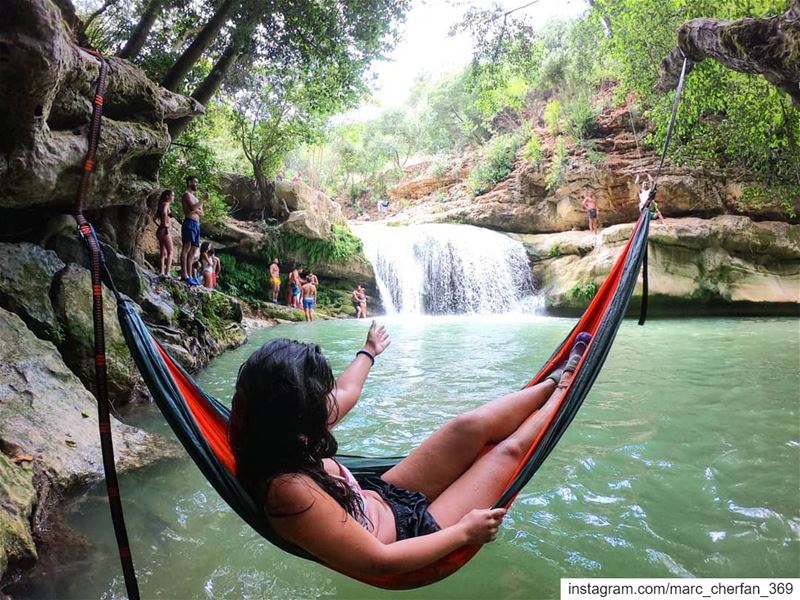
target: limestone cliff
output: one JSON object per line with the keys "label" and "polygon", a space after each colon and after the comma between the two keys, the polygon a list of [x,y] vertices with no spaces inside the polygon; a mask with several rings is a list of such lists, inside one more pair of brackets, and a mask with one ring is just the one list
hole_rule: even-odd
{"label": "limestone cliff", "polygon": [[[779,222],[754,222],[747,217],[726,215],[707,219],[694,218],[668,219],[663,223],[652,223],[649,239],[649,295],[652,312],[657,315],[716,314],[743,315],[776,314],[800,316],[800,226]],[[570,314],[582,311],[606,277],[632,231],[632,224],[621,224],[605,229],[598,238],[587,232],[571,231],[551,234],[515,235],[526,247],[531,258],[534,274],[545,294],[548,308],[553,312]],[[637,309],[641,297],[641,285],[637,285],[630,308]]]}

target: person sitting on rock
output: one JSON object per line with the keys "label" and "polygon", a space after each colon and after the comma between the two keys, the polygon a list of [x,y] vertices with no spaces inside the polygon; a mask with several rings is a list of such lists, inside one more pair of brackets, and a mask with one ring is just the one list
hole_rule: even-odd
{"label": "person sitting on rock", "polygon": [[211,246],[210,242],[206,241],[201,243],[200,252],[200,264],[202,283],[205,288],[213,289],[213,263],[209,253]]}

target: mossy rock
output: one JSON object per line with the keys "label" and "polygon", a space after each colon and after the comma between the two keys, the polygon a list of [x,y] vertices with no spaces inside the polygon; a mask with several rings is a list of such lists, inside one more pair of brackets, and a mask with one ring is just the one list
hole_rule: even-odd
{"label": "mossy rock", "polygon": [[28,566],[36,560],[37,554],[30,526],[30,516],[36,499],[36,495],[32,480],[32,471],[16,466],[0,451],[0,578],[10,565]]}
{"label": "mossy rock", "polygon": [[[89,271],[75,264],[71,264],[56,276],[53,285],[53,300],[55,312],[63,330],[63,338],[58,346],[66,364],[76,373],[87,388],[93,391],[95,379],[95,358],[93,308],[91,290],[91,277]],[[116,399],[127,401],[140,379],[126,343],[116,315],[116,302],[107,288],[103,287],[103,308],[109,393]]]}
{"label": "mossy rock", "polygon": [[62,332],[58,324],[50,297],[50,290],[54,275],[66,266],[55,253],[30,243],[13,244],[0,242],[0,306],[19,315],[30,329],[40,338],[60,343]]}

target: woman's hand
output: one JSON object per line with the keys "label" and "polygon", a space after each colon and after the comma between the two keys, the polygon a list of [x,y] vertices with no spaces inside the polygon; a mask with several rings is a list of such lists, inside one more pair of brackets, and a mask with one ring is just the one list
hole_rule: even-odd
{"label": "woman's hand", "polygon": [[364,350],[376,357],[389,347],[391,340],[383,325],[382,324],[379,328],[374,320],[373,320],[368,332],[367,339],[364,346]]}
{"label": "woman's hand", "polygon": [[494,541],[497,535],[499,527],[507,511],[503,508],[495,509],[475,509],[469,512],[459,521],[458,526],[462,527],[466,533],[467,539],[466,543],[470,545],[479,545]]}

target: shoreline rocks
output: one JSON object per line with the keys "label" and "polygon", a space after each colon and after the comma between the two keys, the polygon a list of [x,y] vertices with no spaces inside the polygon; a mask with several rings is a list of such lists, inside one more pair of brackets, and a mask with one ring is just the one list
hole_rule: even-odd
{"label": "shoreline rocks", "polygon": [[[709,219],[692,218],[667,219],[665,224],[651,223],[649,246],[649,307],[652,315],[783,315],[800,316],[800,226],[781,222],[756,222],[744,216],[724,215]],[[577,314],[585,308],[607,275],[634,227],[629,223],[606,228],[596,237],[587,232],[572,231],[550,234],[526,235],[510,234],[525,245],[532,262],[534,275],[547,298],[547,311],[556,314]],[[634,293],[630,309],[635,310],[641,301],[641,279]]]}

